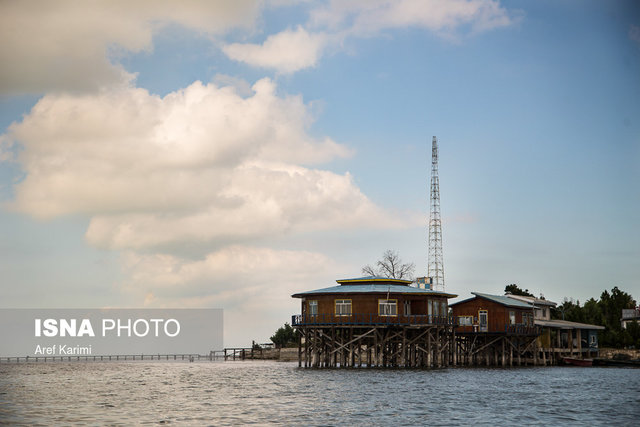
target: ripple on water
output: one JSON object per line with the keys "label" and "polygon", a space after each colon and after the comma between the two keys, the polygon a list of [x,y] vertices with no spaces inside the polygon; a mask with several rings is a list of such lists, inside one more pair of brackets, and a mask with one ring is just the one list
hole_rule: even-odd
{"label": "ripple on water", "polygon": [[9,364],[0,365],[0,423],[29,425],[70,424],[200,424],[204,425],[273,424],[335,425],[339,424],[370,425],[406,424],[411,425],[486,425],[501,424],[538,425],[542,424],[633,425],[640,415],[640,369],[527,368],[523,369],[449,369],[431,371],[375,370],[299,370],[295,364],[270,362],[203,363],[157,362],[92,362]]}

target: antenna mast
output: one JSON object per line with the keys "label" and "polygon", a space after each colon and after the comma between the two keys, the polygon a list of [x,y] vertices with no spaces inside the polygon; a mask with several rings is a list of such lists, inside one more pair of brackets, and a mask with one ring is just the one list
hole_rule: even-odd
{"label": "antenna mast", "polygon": [[432,284],[431,288],[435,290],[444,290],[444,272],[443,261],[442,238],[442,230],[440,208],[440,196],[438,172],[438,155],[437,138],[433,135],[432,144],[431,179],[430,190],[430,214],[428,240],[428,268],[427,275],[430,279]]}

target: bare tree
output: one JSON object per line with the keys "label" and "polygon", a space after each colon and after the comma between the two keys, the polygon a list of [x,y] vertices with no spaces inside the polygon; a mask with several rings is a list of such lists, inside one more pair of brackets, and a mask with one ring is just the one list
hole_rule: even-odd
{"label": "bare tree", "polygon": [[390,250],[386,250],[380,260],[376,262],[377,270],[375,270],[372,266],[367,265],[362,268],[362,273],[369,276],[379,276],[398,279],[404,279],[409,280],[413,279],[413,274],[415,267],[414,263],[403,263],[397,252]]}

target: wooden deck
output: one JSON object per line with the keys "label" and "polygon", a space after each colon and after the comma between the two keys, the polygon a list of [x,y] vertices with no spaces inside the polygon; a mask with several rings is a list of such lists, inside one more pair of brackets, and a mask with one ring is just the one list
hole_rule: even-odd
{"label": "wooden deck", "polygon": [[430,325],[453,326],[454,322],[452,317],[446,316],[418,315],[409,315],[383,316],[376,314],[371,314],[356,313],[349,315],[340,315],[342,316],[324,314],[310,315],[292,315],[292,326],[296,327],[307,326],[390,326],[394,325],[401,326],[421,326]]}

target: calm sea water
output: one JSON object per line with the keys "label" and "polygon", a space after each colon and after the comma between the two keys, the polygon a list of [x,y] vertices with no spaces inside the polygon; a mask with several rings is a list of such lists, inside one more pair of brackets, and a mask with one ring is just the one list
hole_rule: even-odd
{"label": "calm sea water", "polygon": [[497,369],[463,368],[425,371],[415,370],[307,370],[297,368],[297,364],[272,362],[190,362],[93,362],[0,364],[0,423],[15,425],[119,425],[142,424],[213,425],[271,424],[296,425],[599,425],[640,425],[640,369],[558,367]]}

